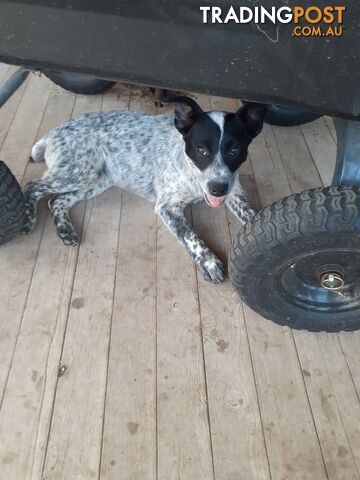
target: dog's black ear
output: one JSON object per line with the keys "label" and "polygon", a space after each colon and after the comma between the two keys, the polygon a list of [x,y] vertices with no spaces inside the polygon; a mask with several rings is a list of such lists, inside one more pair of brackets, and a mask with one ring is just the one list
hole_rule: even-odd
{"label": "dog's black ear", "polygon": [[163,103],[176,103],[175,110],[175,125],[178,130],[181,134],[186,134],[190,129],[194,122],[204,113],[200,106],[192,99],[188,97],[184,96],[167,96],[163,101]]}
{"label": "dog's black ear", "polygon": [[236,113],[236,116],[241,119],[249,135],[254,138],[260,133],[262,129],[265,116],[267,111],[267,107],[265,104],[257,103],[250,103],[240,108]]}

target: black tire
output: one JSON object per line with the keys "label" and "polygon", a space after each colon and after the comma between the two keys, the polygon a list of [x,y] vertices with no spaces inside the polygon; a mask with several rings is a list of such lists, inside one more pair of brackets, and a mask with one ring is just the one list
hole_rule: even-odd
{"label": "black tire", "polygon": [[[293,107],[289,107],[274,105],[267,105],[267,112],[265,118],[265,122],[272,125],[277,126],[295,126],[308,123],[313,121],[321,117],[322,115],[313,112],[300,109]],[[250,102],[242,102],[246,104]]]}
{"label": "black tire", "polygon": [[69,91],[80,94],[93,95],[104,93],[116,84],[116,82],[107,80],[99,79],[86,74],[81,74],[65,72],[58,72],[45,70],[44,74],[56,84]]}
{"label": "black tire", "polygon": [[267,112],[265,119],[266,122],[272,125],[279,126],[295,126],[308,123],[314,121],[322,116],[318,114],[313,112],[303,110],[293,107],[282,107],[274,105],[270,105]]}
{"label": "black tire", "polygon": [[263,209],[239,233],[229,259],[229,274],[234,287],[245,303],[258,313],[278,324],[311,331],[350,331],[360,329],[360,187],[329,187],[309,190],[290,196]]}
{"label": "black tire", "polygon": [[25,208],[23,195],[20,187],[17,181],[5,164],[0,160],[0,246],[12,239],[20,230],[24,221]]}

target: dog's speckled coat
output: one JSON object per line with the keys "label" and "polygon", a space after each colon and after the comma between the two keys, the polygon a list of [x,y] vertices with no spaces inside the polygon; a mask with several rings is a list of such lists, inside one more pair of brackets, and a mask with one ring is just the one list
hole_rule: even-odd
{"label": "dog's speckled coat", "polygon": [[[48,195],[53,195],[48,204],[60,238],[68,245],[76,245],[79,240],[70,220],[69,210],[80,201],[99,195],[111,186],[116,186],[139,195],[155,203],[156,212],[184,246],[203,275],[205,279],[217,283],[222,281],[224,276],[223,265],[198,236],[186,219],[184,212],[187,205],[203,200],[206,195],[216,200],[216,189],[218,185],[226,189],[226,204],[243,223],[254,213],[245,194],[236,180],[238,169],[247,156],[247,147],[253,137],[260,131],[264,112],[257,107],[245,107],[235,115],[222,112],[203,112],[194,101],[185,97],[176,97],[175,126],[172,115],[153,116],[142,113],[123,111],[87,114],[61,125],[42,138],[32,149],[32,160],[39,161],[45,159],[48,169],[42,178],[28,183],[25,187],[26,217],[23,233],[32,232],[36,222],[36,206],[39,200]],[[225,152],[234,144],[238,145],[238,158],[235,163]],[[206,155],[197,147],[198,142],[206,146]],[[209,185],[215,185],[215,198],[209,190]],[[238,126],[238,139],[232,132]],[[231,135],[224,140],[224,134],[229,131]],[[200,150],[203,158],[198,158]]]}

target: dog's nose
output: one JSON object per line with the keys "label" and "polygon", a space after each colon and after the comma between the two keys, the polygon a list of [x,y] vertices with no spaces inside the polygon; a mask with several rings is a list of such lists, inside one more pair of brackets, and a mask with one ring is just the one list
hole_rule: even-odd
{"label": "dog's nose", "polygon": [[213,196],[217,197],[221,197],[226,195],[228,191],[229,185],[227,182],[222,182],[210,181],[207,186],[208,186],[209,193]]}

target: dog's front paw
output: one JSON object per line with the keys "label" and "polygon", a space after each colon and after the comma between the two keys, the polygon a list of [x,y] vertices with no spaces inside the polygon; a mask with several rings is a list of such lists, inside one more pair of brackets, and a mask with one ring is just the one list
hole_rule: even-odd
{"label": "dog's front paw", "polygon": [[72,225],[71,225],[67,223],[59,223],[57,226],[57,233],[65,245],[70,246],[76,246],[78,243],[78,236]]}
{"label": "dog's front paw", "polygon": [[198,263],[198,267],[201,273],[205,280],[213,283],[218,284],[224,281],[225,271],[223,263],[214,255],[208,257],[202,261]]}

